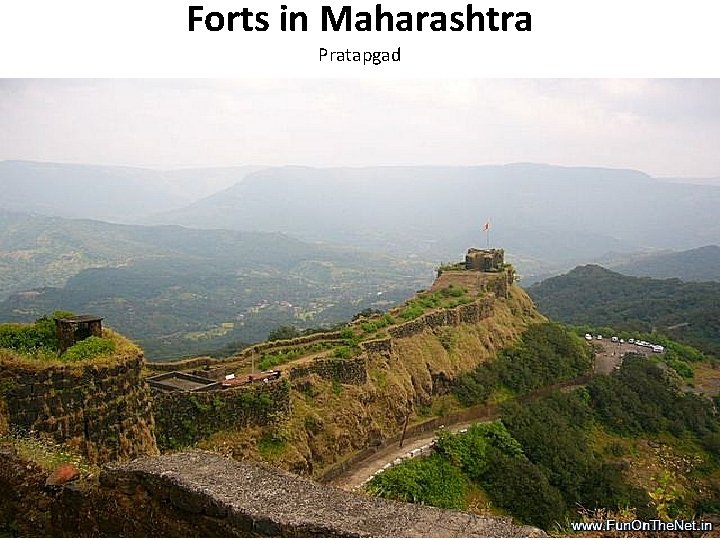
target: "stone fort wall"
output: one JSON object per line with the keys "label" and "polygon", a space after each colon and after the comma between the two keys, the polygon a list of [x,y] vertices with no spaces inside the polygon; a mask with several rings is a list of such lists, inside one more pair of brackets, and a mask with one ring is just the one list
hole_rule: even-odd
{"label": "stone fort wall", "polygon": [[294,381],[312,374],[316,374],[325,379],[345,384],[361,385],[366,383],[368,378],[366,360],[363,356],[350,359],[332,358],[326,358],[318,359],[304,365],[291,368],[289,374],[290,381]]}
{"label": "stone fort wall", "polygon": [[[159,392],[154,395],[152,408],[155,419],[155,432],[159,448],[172,449],[188,446],[221,430],[251,426],[267,426],[279,422],[291,412],[290,387],[303,391],[311,374],[327,380],[343,384],[362,385],[367,383],[368,377],[367,364],[368,357],[381,356],[391,360],[393,353],[393,339],[406,338],[442,327],[477,323],[490,316],[495,298],[488,296],[455,308],[432,311],[410,321],[388,328],[389,337],[360,343],[361,355],[349,359],[333,358],[322,358],[289,368],[283,380],[228,389],[203,392]],[[308,344],[310,335],[299,339],[297,344]]]}
{"label": "stone fort wall", "polygon": [[0,414],[3,418],[0,424],[12,434],[50,437],[55,443],[62,443],[85,456],[90,462],[100,463],[112,460],[133,458],[143,455],[157,453],[149,389],[141,375],[143,360],[142,353],[138,352],[102,364],[60,365],[47,365],[28,363],[9,358],[0,358]]}
{"label": "stone fort wall", "polygon": [[461,324],[475,324],[490,316],[495,301],[495,297],[485,297],[468,304],[461,305],[455,308],[436,310],[425,314],[417,318],[387,329],[391,337],[396,339],[409,337],[430,330],[445,326],[457,326]]}
{"label": "stone fort wall", "polygon": [[217,366],[228,363],[245,362],[250,365],[252,355],[256,355],[289,347],[307,346],[319,343],[341,343],[343,340],[340,332],[335,331],[331,332],[322,332],[285,340],[269,341],[247,347],[234,356],[222,359],[217,359],[205,356],[172,362],[152,362],[147,364],[148,368],[154,371],[179,371],[208,366]]}
{"label": "stone fort wall", "polygon": [[152,407],[155,420],[155,433],[159,447],[163,450],[188,446],[219,431],[227,429],[269,425],[282,421],[290,412],[290,401],[289,384],[281,379],[267,383],[259,383],[226,389],[203,392],[187,392],[183,391],[155,393],[152,400]]}
{"label": "stone fort wall", "polygon": [[0,505],[0,527],[15,536],[206,537],[266,536],[277,537],[502,537],[547,536],[538,529],[520,525],[505,517],[483,517],[472,514],[357,495],[313,482],[267,466],[238,462],[207,452],[183,452],[143,458],[132,462],[104,467],[98,479],[76,481],[63,487],[49,488],[44,485],[47,472],[15,455],[11,449],[3,448],[0,452],[0,490],[6,494]]}

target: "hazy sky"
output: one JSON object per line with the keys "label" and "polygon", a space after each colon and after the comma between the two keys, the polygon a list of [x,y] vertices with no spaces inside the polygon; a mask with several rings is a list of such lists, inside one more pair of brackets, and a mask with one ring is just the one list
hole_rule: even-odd
{"label": "hazy sky", "polygon": [[223,165],[378,165],[425,164],[465,165],[525,162],[634,168],[658,176],[720,176],[720,80],[548,80],[544,79],[418,80],[169,80],[28,80],[0,79],[0,158],[168,168]]}

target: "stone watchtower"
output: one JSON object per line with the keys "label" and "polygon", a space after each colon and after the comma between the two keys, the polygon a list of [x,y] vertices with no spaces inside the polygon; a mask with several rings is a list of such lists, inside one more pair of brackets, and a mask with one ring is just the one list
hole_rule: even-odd
{"label": "stone watchtower", "polygon": [[60,348],[61,354],[76,343],[91,336],[102,337],[102,318],[92,315],[81,315],[72,317],[54,319],[56,327],[56,332]]}
{"label": "stone watchtower", "polygon": [[465,259],[465,264],[466,270],[476,270],[486,272],[494,272],[502,270],[504,266],[504,249],[482,249],[470,248]]}

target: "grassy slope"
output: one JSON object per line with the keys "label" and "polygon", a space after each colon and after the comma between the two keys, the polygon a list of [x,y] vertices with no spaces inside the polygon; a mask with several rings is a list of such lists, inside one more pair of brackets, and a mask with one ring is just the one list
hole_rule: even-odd
{"label": "grassy slope", "polygon": [[529,324],[543,320],[523,290],[513,285],[509,298],[498,300],[490,317],[479,324],[440,329],[450,334],[448,350],[443,346],[438,335],[429,331],[407,338],[393,340],[394,354],[390,360],[380,357],[371,357],[368,364],[369,380],[364,386],[344,385],[323,380],[316,376],[308,377],[306,391],[292,390],[293,415],[288,422],[266,431],[258,430],[218,433],[198,445],[241,459],[259,459],[269,461],[283,468],[307,474],[312,474],[362,448],[398,433],[409,411],[411,423],[421,419],[419,412],[432,404],[434,388],[433,376],[451,380],[493,357],[496,351],[514,342]]}

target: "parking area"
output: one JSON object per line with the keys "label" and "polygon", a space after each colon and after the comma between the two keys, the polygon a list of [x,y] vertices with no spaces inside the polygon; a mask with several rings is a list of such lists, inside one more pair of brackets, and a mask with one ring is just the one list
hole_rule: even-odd
{"label": "parking area", "polygon": [[596,351],[596,356],[594,369],[595,373],[604,374],[609,374],[622,363],[622,357],[627,353],[635,353],[647,356],[655,354],[663,354],[658,352],[654,352],[651,348],[638,345],[635,343],[627,343],[615,342],[608,338],[597,339],[594,337],[590,343]]}

